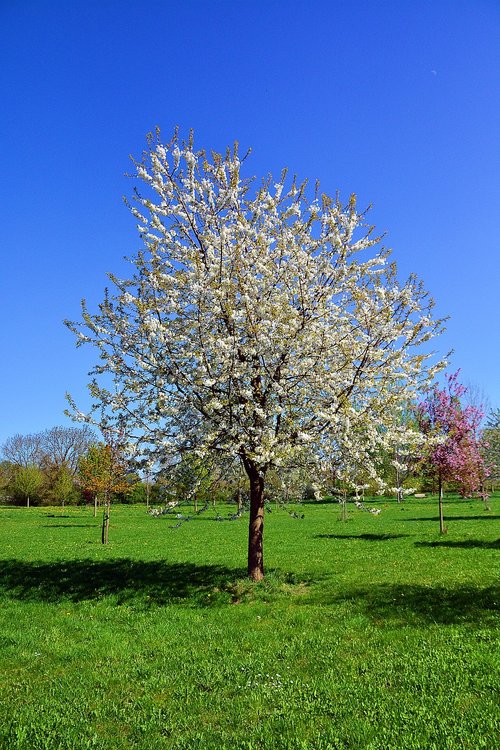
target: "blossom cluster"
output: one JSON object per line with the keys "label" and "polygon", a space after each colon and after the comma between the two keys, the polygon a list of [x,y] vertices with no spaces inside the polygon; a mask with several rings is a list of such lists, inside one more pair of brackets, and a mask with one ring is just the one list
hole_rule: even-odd
{"label": "blossom cluster", "polygon": [[319,482],[325,474],[320,467],[334,466],[336,475],[350,481],[358,465],[371,480],[377,477],[376,456],[392,444],[396,430],[393,414],[431,382],[440,364],[430,364],[427,342],[441,330],[441,321],[432,318],[432,303],[416,277],[400,283],[395,267],[352,196],[347,205],[317,192],[311,201],[306,183],[288,182],[286,170],[276,184],[270,178],[256,188],[240,174],[245,160],[239,158],[237,146],[221,155],[195,150],[192,138],[182,143],[176,133],[167,145],[153,136],[141,161],[136,162],[137,178],[145,185],[131,206],[144,247],[134,260],[131,279],[111,278],[115,291],[107,293],[97,313],[91,314],[84,304],[82,323],[68,323],[77,336],[77,343],[95,345],[100,355],[90,386],[96,409],[91,418],[107,429],[119,428],[142,458],[152,464],[190,451],[201,459],[212,453],[235,458],[264,475],[268,468],[315,467]]}

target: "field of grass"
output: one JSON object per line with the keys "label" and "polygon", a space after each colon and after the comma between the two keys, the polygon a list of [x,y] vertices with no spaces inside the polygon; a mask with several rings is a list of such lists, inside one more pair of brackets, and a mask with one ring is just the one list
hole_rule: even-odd
{"label": "field of grass", "polygon": [[[78,508],[0,508],[0,748],[7,750],[126,750],[328,750],[493,749],[500,746],[499,675],[499,599],[500,500],[497,495],[487,512],[479,500],[446,499],[447,536],[439,537],[436,499],[375,502],[383,511],[376,517],[350,506],[348,521],[340,522],[337,504],[301,505],[297,519],[280,509],[266,515],[265,544],[266,581],[258,586],[245,580],[247,518],[218,522],[212,509],[174,530],[175,517],[150,518],[143,507],[117,506],[112,509],[109,546],[101,546],[99,523],[90,510]],[[230,508],[217,508],[224,517]]]}

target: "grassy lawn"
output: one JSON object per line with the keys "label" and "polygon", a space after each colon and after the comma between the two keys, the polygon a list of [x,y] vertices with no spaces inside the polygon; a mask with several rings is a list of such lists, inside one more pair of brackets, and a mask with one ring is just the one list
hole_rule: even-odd
{"label": "grassy lawn", "polygon": [[[447,499],[444,510],[449,534],[439,537],[436,499],[372,502],[383,510],[377,517],[351,507],[347,522],[340,521],[337,504],[302,505],[298,510],[305,518],[294,518],[282,510],[266,514],[265,559],[268,576],[264,584],[254,585],[244,579],[247,520],[217,521],[212,509],[175,529],[173,517],[150,518],[140,507],[115,506],[112,510],[109,546],[101,546],[99,523],[90,510],[75,508],[0,508],[0,748],[8,750],[119,749],[252,750],[414,749],[497,748],[500,744],[499,677],[499,606],[500,496],[495,497],[488,512],[478,500]],[[217,508],[224,517],[230,508]]]}

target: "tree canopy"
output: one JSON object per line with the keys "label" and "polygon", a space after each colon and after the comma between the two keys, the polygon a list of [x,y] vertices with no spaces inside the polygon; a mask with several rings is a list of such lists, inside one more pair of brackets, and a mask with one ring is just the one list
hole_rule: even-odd
{"label": "tree canopy", "polygon": [[276,183],[269,177],[257,185],[242,177],[237,145],[223,155],[195,150],[192,136],[184,143],[175,135],[164,145],[158,133],[150,139],[142,160],[135,162],[137,177],[144,183],[131,206],[144,247],[132,261],[133,271],[128,280],[109,275],[114,289],[107,291],[97,313],[91,314],[84,301],[82,322],[67,322],[80,344],[95,345],[100,357],[89,388],[96,407],[92,414],[82,414],[71,400],[74,416],[125,436],[134,455],[148,461],[192,452],[200,458],[215,453],[243,463],[251,488],[248,572],[255,580],[263,577],[263,519],[265,475],[270,468],[315,467],[330,461],[348,476],[351,463],[362,463],[369,475],[376,476],[376,453],[381,446],[389,447],[395,412],[431,380],[439,364],[431,364],[427,342],[442,329],[442,321],[432,319],[432,301],[416,277],[399,282],[396,269],[352,195],[347,204],[318,192],[309,195],[306,181],[288,180],[286,170]]}

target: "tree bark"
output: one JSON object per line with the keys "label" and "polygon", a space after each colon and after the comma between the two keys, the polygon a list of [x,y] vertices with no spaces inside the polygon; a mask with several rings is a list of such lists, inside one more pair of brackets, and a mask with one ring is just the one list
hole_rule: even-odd
{"label": "tree bark", "polygon": [[443,506],[443,483],[440,475],[438,482],[439,509],[440,534],[445,534],[446,530],[444,525]]}
{"label": "tree bark", "polygon": [[94,497],[94,506],[93,515],[95,519],[97,515],[97,501],[98,503],[97,497],[97,493]]}
{"label": "tree bark", "polygon": [[264,492],[265,474],[258,471],[253,464],[246,462],[245,466],[250,482],[250,511],[249,526],[248,549],[248,576],[255,581],[261,581],[264,577],[263,546],[264,514]]}
{"label": "tree bark", "polygon": [[27,508],[31,507],[30,506],[30,499],[28,495],[27,497]]}

